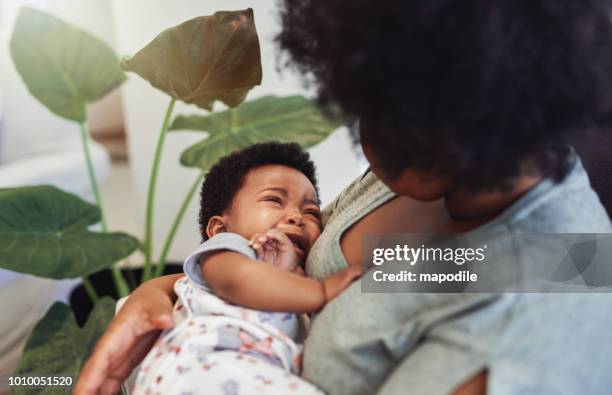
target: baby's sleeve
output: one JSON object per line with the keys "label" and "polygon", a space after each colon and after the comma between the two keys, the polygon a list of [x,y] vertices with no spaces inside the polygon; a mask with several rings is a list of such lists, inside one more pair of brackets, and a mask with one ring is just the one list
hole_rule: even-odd
{"label": "baby's sleeve", "polygon": [[221,250],[226,250],[236,252],[242,254],[251,259],[255,260],[256,256],[255,252],[249,245],[247,239],[235,233],[223,232],[212,237],[201,244],[185,261],[183,265],[183,270],[186,275],[193,283],[209,292],[212,292],[203,277],[200,262],[202,257]]}

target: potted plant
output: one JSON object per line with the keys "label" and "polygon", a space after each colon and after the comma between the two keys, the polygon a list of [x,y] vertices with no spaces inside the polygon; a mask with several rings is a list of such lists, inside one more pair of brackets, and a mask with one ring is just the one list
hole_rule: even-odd
{"label": "potted plant", "polygon": [[[249,90],[260,84],[262,76],[259,43],[252,10],[220,11],[208,16],[200,16],[163,31],[138,53],[121,61],[107,45],[85,31],[72,26],[49,14],[29,8],[23,8],[18,17],[11,40],[11,52],[15,65],[32,95],[54,113],[79,124],[88,171],[96,204],[90,204],[73,195],[50,186],[34,186],[0,189],[0,268],[56,279],[81,277],[94,306],[85,325],[79,328],[69,305],[55,303],[34,329],[15,374],[60,373],[76,376],[96,341],[114,313],[115,298],[101,297],[87,277],[106,268],[111,268],[115,291],[113,297],[127,295],[131,289],[118,265],[121,260],[138,249],[142,250],[144,258],[141,282],[162,274],[177,229],[189,204],[211,165],[230,152],[264,140],[297,141],[307,148],[319,143],[341,124],[340,120],[324,116],[312,100],[300,96],[282,97],[268,96],[244,102]],[[85,106],[99,99],[126,80],[125,71],[135,73],[170,96],[157,144],[149,183],[144,240],[119,232],[108,232],[101,206],[101,197],[89,155]],[[199,169],[198,174],[178,210],[158,258],[152,256],[152,235],[159,164],[168,132],[187,129],[203,134],[203,139],[183,152],[180,159],[182,165]],[[178,100],[195,105],[209,113],[173,117],[174,104]],[[216,100],[229,107],[224,111],[212,112]]]}

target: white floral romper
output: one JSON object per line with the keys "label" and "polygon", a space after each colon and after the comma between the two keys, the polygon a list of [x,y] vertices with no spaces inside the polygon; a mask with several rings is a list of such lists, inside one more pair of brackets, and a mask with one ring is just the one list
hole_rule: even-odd
{"label": "white floral romper", "polygon": [[184,268],[186,275],[175,283],[174,289],[178,297],[173,313],[175,326],[162,334],[143,362],[135,384],[133,393],[137,395],[208,394],[236,395],[259,394],[323,394],[319,389],[299,377],[301,357],[301,346],[295,343],[299,328],[297,315],[289,313],[267,312],[243,308],[229,303],[216,296],[203,280],[198,260],[204,254],[222,249],[236,251],[255,260],[255,254],[243,237],[230,233],[222,233],[206,241],[185,261]]}

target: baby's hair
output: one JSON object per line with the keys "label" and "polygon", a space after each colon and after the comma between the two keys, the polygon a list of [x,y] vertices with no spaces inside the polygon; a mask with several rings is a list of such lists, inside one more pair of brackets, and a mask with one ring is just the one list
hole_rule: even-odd
{"label": "baby's hair", "polygon": [[209,171],[202,185],[200,196],[200,204],[199,223],[202,242],[207,240],[206,228],[210,218],[216,215],[220,215],[230,207],[234,198],[244,183],[245,177],[251,170],[267,165],[281,165],[296,169],[305,175],[312,184],[318,197],[319,193],[317,183],[315,166],[311,159],[309,154],[302,149],[298,143],[267,142],[253,145],[247,148],[232,153],[220,159]]}

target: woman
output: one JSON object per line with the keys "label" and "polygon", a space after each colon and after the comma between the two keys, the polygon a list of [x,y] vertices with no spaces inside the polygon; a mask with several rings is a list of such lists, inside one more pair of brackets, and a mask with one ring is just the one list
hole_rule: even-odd
{"label": "woman", "polygon": [[[293,0],[282,9],[283,30],[278,40],[300,70],[316,78],[321,104],[336,104],[346,115],[360,120],[360,139],[372,169],[354,182],[324,212],[324,231],[307,259],[307,275],[320,279],[349,265],[360,265],[360,239],[367,233],[468,233],[481,237],[518,232],[547,233],[588,232],[612,232],[611,224],[572,148],[557,144],[590,128],[608,126],[611,104],[612,34],[609,1],[496,0],[461,2],[446,0],[392,1]],[[610,378],[612,342],[606,332],[612,323],[612,300],[608,295],[568,294],[365,294],[356,283],[325,307],[315,318],[305,348],[303,376],[330,394],[413,394],[600,393],[612,387]],[[177,276],[166,276],[141,285],[112,322],[81,374],[76,393],[86,393],[101,387],[113,392],[151,346],[160,329],[171,326],[172,286]]]}

